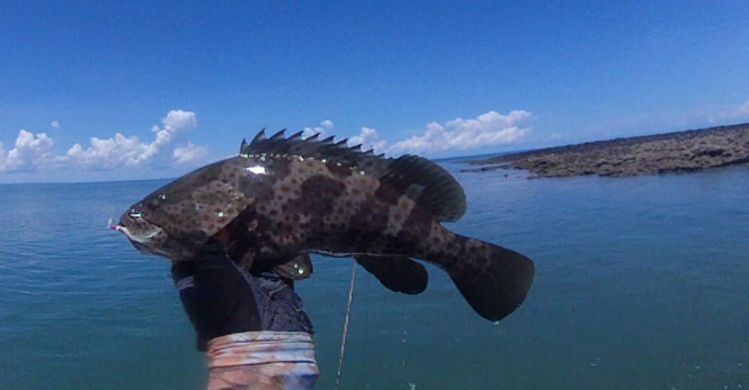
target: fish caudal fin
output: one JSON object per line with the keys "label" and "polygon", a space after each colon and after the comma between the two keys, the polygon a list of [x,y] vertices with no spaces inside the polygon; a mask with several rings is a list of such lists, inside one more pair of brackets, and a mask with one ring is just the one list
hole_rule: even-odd
{"label": "fish caudal fin", "polygon": [[355,257],[356,261],[377,278],[384,286],[393,291],[413,295],[421,293],[426,289],[428,282],[428,274],[424,266],[413,260],[405,256],[379,256],[357,255]]}
{"label": "fish caudal fin", "polygon": [[467,239],[463,244],[464,248],[457,258],[441,263],[471,307],[481,316],[492,321],[497,321],[505,317],[515,310],[525,299],[534,278],[535,268],[531,260],[517,252],[488,243],[473,239]]}

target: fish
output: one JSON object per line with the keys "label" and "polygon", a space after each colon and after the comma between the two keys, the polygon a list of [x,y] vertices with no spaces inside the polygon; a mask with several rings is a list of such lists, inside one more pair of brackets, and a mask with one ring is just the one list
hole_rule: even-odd
{"label": "fish", "polygon": [[469,305],[481,316],[492,321],[498,321],[514,311],[525,300],[534,279],[535,265],[528,257],[507,248],[450,231],[443,224],[459,220],[466,212],[466,198],[463,188],[449,172],[428,158],[409,154],[394,158],[362,150],[361,145],[350,147],[347,139],[336,141],[333,136],[323,139],[317,134],[304,138],[301,131],[286,137],[284,129],[268,137],[262,129],[249,143],[243,138],[238,155],[199,168],[165,185],[134,204],[123,213],[115,230],[125,234],[135,248],[143,252],[163,256],[175,261],[188,261],[221,229],[231,229],[240,235],[229,247],[230,256],[246,269],[270,268],[297,281],[312,274],[311,253],[335,257],[351,257],[389,289],[407,294],[420,294],[428,285],[428,273],[421,261],[431,264],[447,273]]}

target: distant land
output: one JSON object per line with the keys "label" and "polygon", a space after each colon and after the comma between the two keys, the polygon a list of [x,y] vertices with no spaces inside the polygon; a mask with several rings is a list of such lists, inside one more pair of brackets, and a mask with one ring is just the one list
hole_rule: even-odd
{"label": "distant land", "polygon": [[688,172],[745,163],[749,163],[749,123],[714,127],[708,128],[592,142],[513,153],[487,158],[465,161],[469,164],[481,166],[462,169],[462,171],[486,171],[505,168],[523,169],[539,177],[562,177],[588,175],[623,177],[645,174],[657,174],[677,172]]}

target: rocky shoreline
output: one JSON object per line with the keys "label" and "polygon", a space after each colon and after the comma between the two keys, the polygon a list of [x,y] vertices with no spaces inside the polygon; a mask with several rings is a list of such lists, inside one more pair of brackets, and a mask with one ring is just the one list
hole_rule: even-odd
{"label": "rocky shoreline", "polygon": [[514,153],[485,159],[467,161],[472,165],[480,165],[480,167],[467,168],[462,171],[484,171],[505,168],[524,169],[539,177],[562,177],[588,175],[623,177],[645,174],[657,174],[675,172],[688,172],[745,163],[749,163],[749,123],[735,125],[714,127],[710,128],[593,142]]}

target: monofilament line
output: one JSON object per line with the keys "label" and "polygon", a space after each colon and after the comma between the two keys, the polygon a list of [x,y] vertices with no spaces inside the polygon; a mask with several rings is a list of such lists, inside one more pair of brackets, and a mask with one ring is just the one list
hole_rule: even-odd
{"label": "monofilament line", "polygon": [[342,335],[342,337],[339,355],[339,359],[336,378],[335,390],[339,389],[342,375],[342,371],[349,324],[355,283],[355,278],[357,265],[354,260],[352,267],[350,285],[349,289],[347,306]]}

